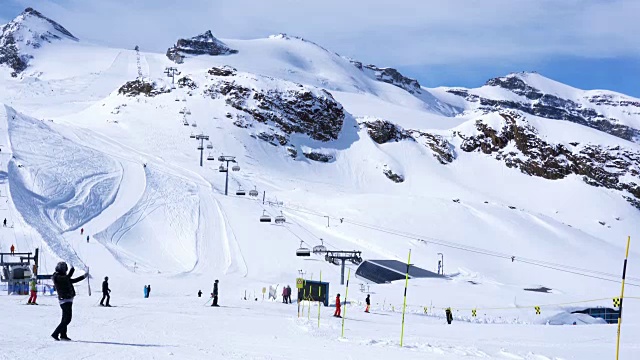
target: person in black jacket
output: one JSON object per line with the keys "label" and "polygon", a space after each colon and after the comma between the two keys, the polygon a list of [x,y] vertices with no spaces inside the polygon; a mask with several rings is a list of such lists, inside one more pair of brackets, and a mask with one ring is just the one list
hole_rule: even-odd
{"label": "person in black jacket", "polygon": [[213,299],[213,301],[211,306],[218,307],[219,307],[218,302],[218,280],[216,279],[214,283],[212,295]]}
{"label": "person in black jacket", "polygon": [[[103,282],[102,285],[102,290],[103,296],[100,302],[100,306],[112,307],[109,303],[110,299],[110,294],[111,290],[109,289],[108,282],[109,278],[105,277]],[[106,299],[106,306],[104,303],[105,297]]]}
{"label": "person in black jacket", "polygon": [[68,265],[64,262],[60,262],[56,265],[55,272],[52,276],[53,283],[57,292],[60,306],[62,310],[62,318],[60,323],[51,335],[56,340],[70,340],[67,335],[67,328],[72,319],[72,310],[73,300],[76,294],[73,284],[84,280],[88,275],[88,273],[73,279],[72,278],[75,269],[72,267],[67,275]]}
{"label": "person in black jacket", "polygon": [[365,301],[366,303],[366,307],[365,312],[367,313],[371,312],[369,311],[370,309],[370,294],[368,294]]}

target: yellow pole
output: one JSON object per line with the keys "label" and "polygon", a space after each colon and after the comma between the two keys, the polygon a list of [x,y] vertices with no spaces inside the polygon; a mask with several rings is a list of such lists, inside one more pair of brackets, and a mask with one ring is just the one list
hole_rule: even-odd
{"label": "yellow pole", "polygon": [[350,268],[348,271],[348,276],[347,278],[344,302],[345,302],[344,309],[344,311],[342,315],[342,333],[341,335],[343,339],[344,337],[344,326],[346,315],[347,302],[348,290],[350,274]]}
{"label": "yellow pole", "polygon": [[[310,292],[308,300],[308,320],[310,320],[310,311],[312,295],[311,294],[311,286],[310,288]],[[312,275],[310,279],[311,281],[312,279]]]}
{"label": "yellow pole", "polygon": [[625,284],[626,271],[629,252],[630,242],[630,237],[629,235],[627,243],[624,263],[623,268],[622,280],[621,287],[620,306],[617,332],[616,353],[616,360],[620,359],[619,358],[620,339],[621,329],[622,317],[623,303]]}
{"label": "yellow pole", "polygon": [[319,294],[318,311],[318,329],[320,326],[321,306],[321,300],[322,296],[321,293],[322,273],[320,270],[320,279]]}
{"label": "yellow pole", "polygon": [[406,299],[407,291],[409,275],[409,271],[411,255],[411,250],[409,250],[409,252],[407,264],[407,269],[405,281],[404,299],[402,317],[402,324],[401,335],[400,344],[401,348],[403,346],[404,328],[405,321]]}

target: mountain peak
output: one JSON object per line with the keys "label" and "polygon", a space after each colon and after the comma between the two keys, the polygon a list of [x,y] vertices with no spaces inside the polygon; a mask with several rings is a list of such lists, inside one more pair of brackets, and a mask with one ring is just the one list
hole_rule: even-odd
{"label": "mountain peak", "polygon": [[168,49],[166,55],[169,59],[177,63],[181,63],[186,56],[191,55],[209,55],[211,56],[226,55],[238,53],[238,51],[230,48],[223,42],[218,39],[212,34],[211,30],[208,30],[203,33],[188,39],[178,39],[175,45]]}
{"label": "mountain peak", "polygon": [[48,18],[41,13],[30,7],[28,7],[12,21],[0,27],[0,65],[6,65],[13,69],[12,76],[16,75],[27,68],[28,62],[33,56],[32,50],[40,48],[43,44],[66,40],[78,41],[78,39],[60,24]]}

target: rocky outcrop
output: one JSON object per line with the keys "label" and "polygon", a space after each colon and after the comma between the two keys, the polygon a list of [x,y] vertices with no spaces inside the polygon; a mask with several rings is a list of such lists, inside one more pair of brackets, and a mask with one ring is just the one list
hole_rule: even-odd
{"label": "rocky outcrop", "polygon": [[28,67],[28,62],[33,57],[20,50],[26,47],[34,49],[40,48],[43,44],[65,39],[76,41],[79,40],[62,26],[32,8],[28,8],[13,20],[0,28],[0,65],[5,65],[9,67],[13,70],[12,75],[14,77]]}
{"label": "rocky outcrop", "polygon": [[385,169],[384,168],[383,173],[387,178],[396,183],[401,183],[405,181],[405,177],[403,175],[395,173],[390,169]]}
{"label": "rocky outcrop", "polygon": [[598,145],[571,145],[572,149],[561,144],[552,144],[539,137],[536,129],[528,124],[525,119],[515,113],[501,113],[504,120],[502,128],[496,130],[479,119],[476,123],[476,134],[467,137],[459,132],[454,135],[462,137],[461,149],[466,152],[479,151],[493,156],[498,160],[503,161],[508,167],[515,168],[526,174],[552,180],[562,179],[570,175],[576,175],[581,176],[584,182],[593,186],[600,186],[625,192],[633,196],[626,199],[635,206],[640,203],[640,153],[619,147],[606,147]]}
{"label": "rocky outcrop", "polygon": [[[508,76],[489,80],[485,85],[506,89],[526,99],[525,101],[506,100],[502,99],[498,100],[486,98],[471,93],[465,89],[450,89],[446,92],[465,98],[468,102],[479,104],[479,109],[486,113],[497,111],[514,110],[545,118],[568,121],[593,128],[629,141],[640,141],[640,130],[622,124],[616,119],[610,118],[593,108],[587,107],[571,99],[564,99],[555,95],[544,93],[528,84],[521,78],[513,74]],[[612,96],[602,95],[596,95],[586,99],[591,103],[599,105],[627,106],[640,116],[640,103],[628,100],[620,100],[614,101]]]}
{"label": "rocky outcrop", "polygon": [[152,97],[164,93],[169,93],[170,89],[163,87],[159,87],[153,82],[148,82],[142,79],[135,79],[137,80],[130,81],[121,86],[118,91],[118,95],[126,95],[124,96],[132,97],[140,95],[144,95],[148,97]]}
{"label": "rocky outcrop", "polygon": [[236,74],[237,70],[234,68],[230,66],[224,65],[226,66],[218,67],[213,67],[207,71],[209,75],[218,76],[232,76]]}
{"label": "rocky outcrop", "polygon": [[178,87],[182,88],[186,87],[192,90],[196,89],[197,88],[197,84],[189,77],[187,76],[185,76],[177,80]]}
{"label": "rocky outcrop", "polygon": [[319,89],[292,85],[287,89],[278,89],[250,88],[232,80],[217,79],[204,90],[205,95],[215,98],[223,97],[228,105],[244,113],[258,122],[274,125],[286,134],[296,133],[305,134],[314,140],[323,141],[328,141],[337,139],[344,123],[345,115],[342,105],[337,102],[329,92]]}
{"label": "rocky outcrop", "polygon": [[367,128],[367,132],[373,141],[379,144],[382,144],[390,142],[395,142],[400,141],[405,139],[409,139],[413,140],[413,138],[409,135],[402,129],[396,125],[388,121],[384,120],[375,120],[373,121],[366,121],[362,122],[362,125]]}
{"label": "rocky outcrop", "polygon": [[228,55],[238,53],[238,51],[230,48],[221,41],[214,37],[210,30],[208,30],[204,33],[188,39],[179,39],[176,44],[167,50],[166,56],[171,60],[177,63],[182,63],[184,58],[188,56],[207,55],[211,56]]}
{"label": "rocky outcrop", "polygon": [[320,162],[327,163],[333,160],[335,158],[331,155],[315,152],[303,152],[303,155],[307,158],[314,161]]}
{"label": "rocky outcrop", "polygon": [[445,165],[450,163],[457,158],[456,157],[455,147],[441,135],[437,135],[415,130],[409,130],[409,132],[416,141],[421,142],[431,150],[433,155],[441,164]]}

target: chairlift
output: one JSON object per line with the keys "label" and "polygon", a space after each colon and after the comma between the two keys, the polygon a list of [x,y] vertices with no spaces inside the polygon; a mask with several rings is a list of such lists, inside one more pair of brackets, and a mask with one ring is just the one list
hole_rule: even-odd
{"label": "chairlift", "polygon": [[191,115],[191,111],[190,110],[186,110],[185,114],[190,115]]}
{"label": "chairlift", "polygon": [[210,141],[207,145],[207,149],[213,149],[213,146],[211,142]]}
{"label": "chairlift", "polygon": [[219,168],[219,172],[227,172],[227,170],[224,165],[221,164]]}
{"label": "chairlift", "polygon": [[179,102],[180,100],[177,96],[175,99],[176,102]]}
{"label": "chairlift", "polygon": [[303,243],[301,240],[300,249],[299,247],[296,251],[296,256],[303,257],[308,257],[311,255],[311,251],[307,248],[303,247]]}
{"label": "chairlift", "polygon": [[256,197],[259,195],[258,190],[257,192],[257,188],[256,190],[254,186],[254,189],[249,191],[249,196]]}
{"label": "chairlift", "polygon": [[182,110],[179,110],[180,115],[181,114],[185,114],[185,110],[184,109],[180,109]]}
{"label": "chairlift", "polygon": [[184,121],[183,124],[185,126],[189,126],[189,123],[186,121]]}
{"label": "chairlift", "polygon": [[197,150],[204,150],[204,147],[200,145],[197,147]]}
{"label": "chairlift", "polygon": [[184,102],[186,102],[186,98],[183,97],[182,100]]}
{"label": "chairlift", "polygon": [[197,127],[197,126],[196,122],[194,122],[190,125],[193,127]]}
{"label": "chairlift", "polygon": [[260,222],[271,222],[271,218],[266,212],[266,210],[263,210],[263,214],[260,217]]}
{"label": "chairlift", "polygon": [[207,157],[207,159],[208,161],[215,160],[215,157],[213,155],[209,154]]}
{"label": "chairlift", "polygon": [[327,250],[323,243],[323,239],[320,239],[321,243],[321,245],[314,246],[313,248],[313,252],[314,254],[318,254],[325,253]]}
{"label": "chairlift", "polygon": [[281,224],[286,222],[286,219],[282,213],[281,211],[281,215],[276,216],[275,219],[275,223],[277,224]]}
{"label": "chairlift", "polygon": [[[236,191],[236,195],[241,196],[247,195],[246,194],[246,193],[244,189],[241,188],[243,187],[238,187],[240,188]],[[276,218],[276,224],[278,221],[276,216]]]}
{"label": "chairlift", "polygon": [[350,262],[354,264],[354,265],[358,265],[362,263],[362,258],[359,256],[355,256],[354,258],[350,259]]}
{"label": "chairlift", "polygon": [[[196,135],[193,133],[191,133],[190,136],[190,138],[194,139],[195,137],[196,139]],[[184,123],[187,124],[188,126],[188,123]]]}
{"label": "chairlift", "polygon": [[218,161],[224,162],[225,160],[224,156],[222,155],[218,157]]}
{"label": "chairlift", "polygon": [[238,171],[240,170],[240,166],[238,164],[234,164],[233,168],[232,166],[232,171]]}

